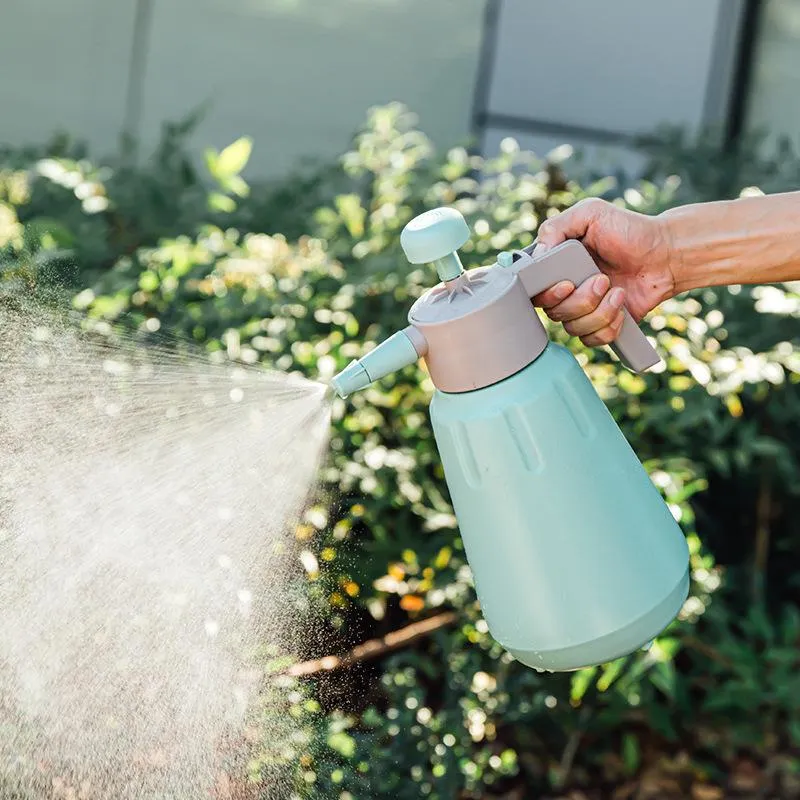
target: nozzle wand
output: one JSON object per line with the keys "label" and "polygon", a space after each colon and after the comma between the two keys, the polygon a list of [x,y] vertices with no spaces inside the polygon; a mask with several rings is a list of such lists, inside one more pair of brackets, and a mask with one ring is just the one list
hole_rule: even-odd
{"label": "nozzle wand", "polygon": [[350,363],[346,368],[332,378],[331,385],[340,398],[345,398],[387,375],[412,364],[427,353],[427,344],[424,338],[412,325],[404,330],[395,333],[363,357]]}

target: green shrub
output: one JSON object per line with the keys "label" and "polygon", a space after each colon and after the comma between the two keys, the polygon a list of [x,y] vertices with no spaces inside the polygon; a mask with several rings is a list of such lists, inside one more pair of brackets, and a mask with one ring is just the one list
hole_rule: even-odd
{"label": "green shrub", "polygon": [[[308,732],[281,758],[298,763],[298,791],[310,797],[482,798],[567,784],[618,784],[641,768],[652,753],[691,752],[698,781],[723,773],[742,746],[759,759],[777,758],[800,745],[795,654],[800,631],[791,601],[800,543],[796,508],[800,473],[800,359],[793,349],[800,301],[796,286],[709,289],[666,303],[647,322],[665,357],[665,370],[640,377],[618,370],[606,353],[570,344],[686,532],[692,550],[693,594],[677,622],[646,652],[570,676],[542,676],[515,663],[493,642],[480,615],[426,415],[432,385],[420,366],[408,368],[335,407],[331,447],[317,500],[295,532],[298,550],[309,550],[308,596],[319,633],[296,658],[318,657],[317,640],[339,650],[444,610],[456,610],[458,622],[381,661],[337,674],[337,690],[292,685],[287,702]],[[476,232],[463,254],[467,267],[487,262],[497,250],[530,244],[540,221],[588,195],[615,198],[618,188],[610,179],[579,187],[563,165],[522,153],[509,141],[498,156],[486,162],[458,147],[439,155],[401,107],[374,110],[340,165],[271,190],[240,181],[247,143],[207,158],[213,180],[200,179],[171,131],[150,166],[94,165],[74,155],[34,159],[9,153],[0,181],[0,263],[6,295],[47,280],[72,281],[76,304],[91,326],[114,324],[186,336],[215,357],[262,363],[324,379],[404,324],[409,305],[433,282],[431,272],[405,263],[398,236],[406,221],[426,208],[447,203],[461,209]],[[711,155],[720,151],[712,138],[689,144],[668,135],[650,143],[653,179],[622,190],[618,202],[651,214],[678,202],[736,193],[766,175],[771,189],[798,174],[791,154],[762,163],[746,141],[732,156],[724,190]],[[267,747],[252,769],[274,763]],[[560,328],[550,326],[553,339],[568,341]]]}

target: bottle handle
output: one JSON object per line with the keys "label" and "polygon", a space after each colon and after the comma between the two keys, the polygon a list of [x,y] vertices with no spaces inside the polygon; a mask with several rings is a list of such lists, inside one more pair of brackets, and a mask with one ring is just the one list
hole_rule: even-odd
{"label": "bottle handle", "polygon": [[[600,273],[599,268],[583,245],[578,240],[568,240],[535,258],[531,254],[535,243],[519,253],[525,254],[513,265],[527,293],[531,298],[561,281],[568,280],[577,287],[586,280]],[[635,372],[643,372],[659,363],[661,359],[627,309],[623,309],[624,321],[617,339],[611,344],[611,348],[626,367]]]}

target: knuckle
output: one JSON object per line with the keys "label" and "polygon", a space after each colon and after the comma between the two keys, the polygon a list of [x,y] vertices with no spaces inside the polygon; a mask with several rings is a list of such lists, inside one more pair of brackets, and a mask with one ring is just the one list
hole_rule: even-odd
{"label": "knuckle", "polygon": [[576,301],[575,308],[576,313],[581,316],[586,316],[594,312],[597,308],[597,302],[590,297],[586,296],[582,296]]}
{"label": "knuckle", "polygon": [[608,202],[596,197],[589,197],[581,200],[576,204],[576,208],[580,207],[581,210],[592,213],[596,213],[607,206]]}
{"label": "knuckle", "polygon": [[581,211],[588,216],[592,217],[596,217],[604,213],[607,208],[611,205],[607,200],[602,200],[598,197],[584,197],[584,199],[575,204],[575,208],[580,208]]}
{"label": "knuckle", "polygon": [[552,291],[548,290],[534,297],[534,303],[549,312],[549,310],[558,304],[558,299],[553,295]]}
{"label": "knuckle", "polygon": [[598,322],[602,325],[609,325],[614,322],[617,316],[617,309],[606,306],[598,311]]}
{"label": "knuckle", "polygon": [[612,329],[608,328],[604,328],[596,333],[595,336],[599,343],[605,345],[610,344],[614,339],[614,333]]}

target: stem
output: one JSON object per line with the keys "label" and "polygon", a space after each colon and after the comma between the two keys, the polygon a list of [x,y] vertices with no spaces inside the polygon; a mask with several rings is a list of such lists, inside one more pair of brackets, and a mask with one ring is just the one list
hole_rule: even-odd
{"label": "stem", "polygon": [[591,710],[589,706],[584,706],[581,710],[576,727],[571,733],[561,757],[558,769],[558,789],[565,787],[569,778],[574,760],[577,754],[580,742],[591,714]]}
{"label": "stem", "polygon": [[762,602],[763,598],[766,579],[766,570],[769,554],[771,534],[771,483],[769,477],[768,469],[765,467],[762,472],[756,508],[756,531],[753,576],[752,596],[754,602]]}
{"label": "stem", "polygon": [[447,611],[409,625],[378,638],[369,640],[355,647],[348,653],[341,656],[331,655],[295,664],[288,668],[284,673],[292,677],[308,677],[349,667],[359,663],[380,658],[389,653],[408,646],[422,638],[426,637],[437,631],[454,623],[458,619],[455,612]]}
{"label": "stem", "polygon": [[691,635],[681,634],[679,637],[682,645],[690,650],[694,650],[708,658],[708,659],[728,668],[732,668],[734,664],[728,657],[720,653],[715,649],[700,639]]}

